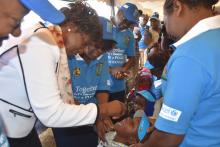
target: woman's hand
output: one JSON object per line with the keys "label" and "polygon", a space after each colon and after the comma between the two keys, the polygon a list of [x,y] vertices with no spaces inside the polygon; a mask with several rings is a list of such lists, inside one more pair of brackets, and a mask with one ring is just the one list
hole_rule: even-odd
{"label": "woman's hand", "polygon": [[102,104],[99,104],[99,109],[100,113],[99,111],[100,116],[98,116],[102,119],[104,119],[110,117],[120,117],[124,115],[125,113],[126,115],[127,109],[124,103],[121,102],[117,100],[114,100],[114,101]]}
{"label": "woman's hand", "polygon": [[113,130],[113,124],[110,118],[108,118],[101,120],[102,119],[98,119],[96,123],[97,133],[99,138],[103,141],[105,141],[105,133],[110,131]]}
{"label": "woman's hand", "polygon": [[112,131],[114,128],[114,126],[111,119],[110,118],[106,118],[101,121],[103,121],[106,132]]}

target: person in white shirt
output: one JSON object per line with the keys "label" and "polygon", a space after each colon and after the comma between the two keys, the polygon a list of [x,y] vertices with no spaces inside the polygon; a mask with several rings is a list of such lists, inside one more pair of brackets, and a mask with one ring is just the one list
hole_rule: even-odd
{"label": "person in white shirt", "polygon": [[[77,22],[73,23],[74,18],[69,17],[61,26],[53,26],[46,28],[40,24],[37,25],[25,32],[28,36],[21,37],[23,38],[18,45],[13,46],[5,52],[0,55],[0,79],[1,83],[0,90],[0,113],[2,116],[3,122],[6,129],[6,134],[9,140],[10,146],[23,147],[37,147],[41,146],[36,132],[33,128],[37,117],[46,127],[69,127],[86,125],[95,123],[97,118],[104,118],[108,116],[122,116],[125,112],[125,108],[124,104],[118,101],[114,101],[110,103],[102,104],[98,105],[94,104],[80,105],[75,105],[68,87],[70,86],[68,74],[62,76],[62,73],[67,72],[64,67],[68,67],[65,53],[70,54],[76,54],[80,52],[90,52],[90,44],[88,44],[91,40],[96,41],[102,38],[102,36],[92,37],[92,34],[83,32],[77,29]],[[96,21],[100,26],[97,14],[93,12],[89,6],[86,3],[80,2],[79,3],[84,9],[87,14],[86,16],[95,18],[91,21]],[[73,3],[71,8],[75,8]],[[77,45],[79,50],[75,50]],[[61,88],[60,83],[64,83]],[[87,24],[84,24],[85,29]]]}

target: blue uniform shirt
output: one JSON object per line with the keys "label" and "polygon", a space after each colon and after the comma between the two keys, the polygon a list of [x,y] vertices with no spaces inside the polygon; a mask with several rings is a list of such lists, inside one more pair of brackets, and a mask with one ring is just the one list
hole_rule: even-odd
{"label": "blue uniform shirt", "polygon": [[197,24],[178,42],[173,45],[177,48],[171,57],[165,69],[163,79],[163,86],[164,102],[158,118],[155,125],[158,130],[175,134],[185,135],[180,147],[220,147],[220,72],[220,38],[219,40],[220,32],[220,16],[215,16],[201,21]]}
{"label": "blue uniform shirt", "polygon": [[110,76],[109,73],[108,58],[107,54],[103,54],[95,60],[91,61],[88,65],[79,55],[77,55],[73,57],[69,58],[68,63],[69,61],[69,70],[70,68],[72,82],[73,94],[77,101],[81,103],[81,104],[96,103],[96,99],[95,94],[100,91],[101,92],[108,92],[110,88],[110,84],[109,80]]}
{"label": "blue uniform shirt", "polygon": [[140,41],[138,43],[139,49],[146,49],[147,47],[147,46],[144,42],[144,37],[145,39],[144,35],[146,28],[142,27],[140,27],[141,36],[142,36]]}
{"label": "blue uniform shirt", "polygon": [[[114,40],[118,41],[117,42],[116,48],[109,52],[108,51],[108,56],[109,66],[112,67],[122,67],[126,62],[126,57],[129,56],[135,56],[135,42],[134,37],[132,32],[128,29],[121,31],[120,31],[116,28],[113,29]],[[111,85],[110,92],[112,93],[121,91],[125,90],[125,80],[121,80],[115,79],[112,75],[111,77],[111,82],[110,80]]]}

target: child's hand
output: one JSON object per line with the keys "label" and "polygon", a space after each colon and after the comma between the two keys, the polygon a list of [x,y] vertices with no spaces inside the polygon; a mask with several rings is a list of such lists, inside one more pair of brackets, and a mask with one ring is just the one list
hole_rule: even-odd
{"label": "child's hand", "polygon": [[112,121],[110,118],[107,118],[103,120],[104,125],[105,127],[105,131],[108,132],[113,130],[114,129]]}
{"label": "child's hand", "polygon": [[110,74],[114,76],[115,75],[123,70],[123,68],[121,67],[111,67],[109,70]]}
{"label": "child's hand", "polygon": [[123,67],[112,67],[114,68],[110,68],[110,74],[117,79],[123,79],[128,77],[129,73],[129,72],[124,70]]}
{"label": "child's hand", "polygon": [[96,124],[97,134],[99,138],[103,141],[105,141],[105,134],[106,132],[104,122],[100,119],[98,120],[97,120]]}
{"label": "child's hand", "polygon": [[127,78],[129,76],[130,72],[128,71],[121,71],[120,73],[122,78]]}
{"label": "child's hand", "polygon": [[104,118],[106,119],[101,119],[97,120],[96,125],[98,137],[103,141],[105,141],[105,133],[113,130],[113,124],[110,118]]}

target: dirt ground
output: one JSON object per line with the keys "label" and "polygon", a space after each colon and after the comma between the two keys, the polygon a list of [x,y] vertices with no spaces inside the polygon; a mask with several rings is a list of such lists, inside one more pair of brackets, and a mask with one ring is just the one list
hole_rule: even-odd
{"label": "dirt ground", "polygon": [[53,134],[51,128],[49,128],[44,131],[39,135],[42,145],[42,147],[56,147],[56,146]]}

